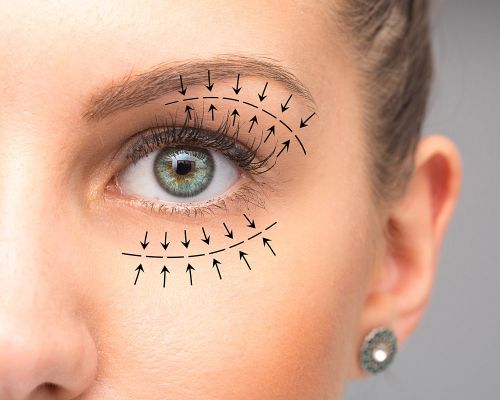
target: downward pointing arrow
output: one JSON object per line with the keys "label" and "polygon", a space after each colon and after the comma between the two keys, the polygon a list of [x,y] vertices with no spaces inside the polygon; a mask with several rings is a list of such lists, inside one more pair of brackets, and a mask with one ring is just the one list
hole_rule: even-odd
{"label": "downward pointing arrow", "polygon": [[233,239],[233,231],[228,229],[225,223],[223,223],[224,226],[227,232],[227,234],[225,236],[231,239]]}
{"label": "downward pointing arrow", "polygon": [[169,245],[169,242],[167,242],[167,232],[165,232],[164,241],[165,242],[161,242],[161,244],[164,249],[164,250],[168,250],[167,249]]}
{"label": "downward pointing arrow", "polygon": [[149,242],[147,242],[147,238],[148,232],[146,231],[145,235],[144,242],[141,241],[140,243],[141,243],[143,249],[146,249],[147,245],[148,247]]}
{"label": "downward pointing arrow", "polygon": [[246,226],[253,228],[256,228],[254,219],[250,220],[244,213],[243,215],[245,218],[249,223],[250,224]]}
{"label": "downward pointing arrow", "polygon": [[207,238],[207,236],[203,227],[202,226],[202,230],[204,237],[203,239],[200,239],[207,244],[208,246],[210,242],[210,234]]}
{"label": "downward pointing arrow", "polygon": [[187,234],[185,229],[184,231],[184,241],[181,241],[181,243],[186,247],[184,248],[188,248],[190,241],[191,240],[187,240]]}

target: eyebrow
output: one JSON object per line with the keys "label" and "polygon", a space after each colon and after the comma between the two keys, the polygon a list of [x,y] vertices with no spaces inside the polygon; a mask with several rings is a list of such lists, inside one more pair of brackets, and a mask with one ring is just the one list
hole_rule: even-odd
{"label": "eyebrow", "polygon": [[311,109],[315,108],[315,102],[310,92],[298,78],[274,59],[266,57],[253,57],[237,55],[221,55],[208,59],[191,59],[183,61],[175,61],[163,63],[155,66],[148,71],[137,74],[131,73],[106,87],[91,97],[83,117],[89,121],[98,121],[120,110],[125,110],[143,105],[167,94],[181,89],[180,82],[181,75],[184,87],[207,84],[207,71],[210,71],[212,81],[234,78],[236,86],[237,75],[251,77],[258,77],[276,81],[282,84],[294,94],[306,101],[307,106]]}

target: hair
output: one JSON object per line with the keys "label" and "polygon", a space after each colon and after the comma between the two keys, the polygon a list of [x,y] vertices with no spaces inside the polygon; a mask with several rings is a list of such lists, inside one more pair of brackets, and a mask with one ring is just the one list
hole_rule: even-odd
{"label": "hair", "polygon": [[339,10],[335,10],[340,16],[340,28],[347,38],[350,45],[354,45],[354,58],[359,68],[359,72],[363,94],[364,122],[368,136],[368,146],[373,164],[373,187],[377,199],[389,201],[399,197],[404,193],[414,168],[414,153],[421,134],[433,74],[432,57],[429,29],[429,6],[427,0],[341,0]]}

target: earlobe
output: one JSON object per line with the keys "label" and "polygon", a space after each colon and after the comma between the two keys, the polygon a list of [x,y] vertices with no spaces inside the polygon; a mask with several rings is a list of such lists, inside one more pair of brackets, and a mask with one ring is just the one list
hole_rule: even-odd
{"label": "earlobe", "polygon": [[[370,330],[378,326],[388,327],[395,332],[399,347],[406,341],[421,319],[431,294],[439,252],[442,240],[459,195],[462,177],[460,156],[454,144],[445,137],[436,135],[422,138],[416,150],[414,171],[403,198],[391,207],[386,218],[385,226],[388,234],[384,249],[375,267],[377,271],[369,291],[362,314],[358,342],[361,346],[363,336]],[[352,374],[356,377],[363,376],[358,366]]]}

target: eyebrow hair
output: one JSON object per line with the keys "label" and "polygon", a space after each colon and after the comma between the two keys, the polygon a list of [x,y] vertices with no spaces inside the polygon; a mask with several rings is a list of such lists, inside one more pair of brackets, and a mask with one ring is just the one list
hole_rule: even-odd
{"label": "eyebrow hair", "polygon": [[315,108],[315,102],[309,90],[289,71],[280,65],[278,61],[268,57],[253,57],[237,55],[221,55],[208,59],[193,59],[162,63],[145,72],[137,74],[131,73],[115,83],[113,82],[91,98],[83,117],[89,121],[98,121],[117,111],[137,107],[161,97],[168,93],[180,90],[180,75],[182,78],[184,87],[207,84],[207,71],[210,70],[211,80],[219,80],[234,78],[236,83],[237,75],[258,77],[276,81],[282,84],[294,94],[305,100],[309,108]]}

